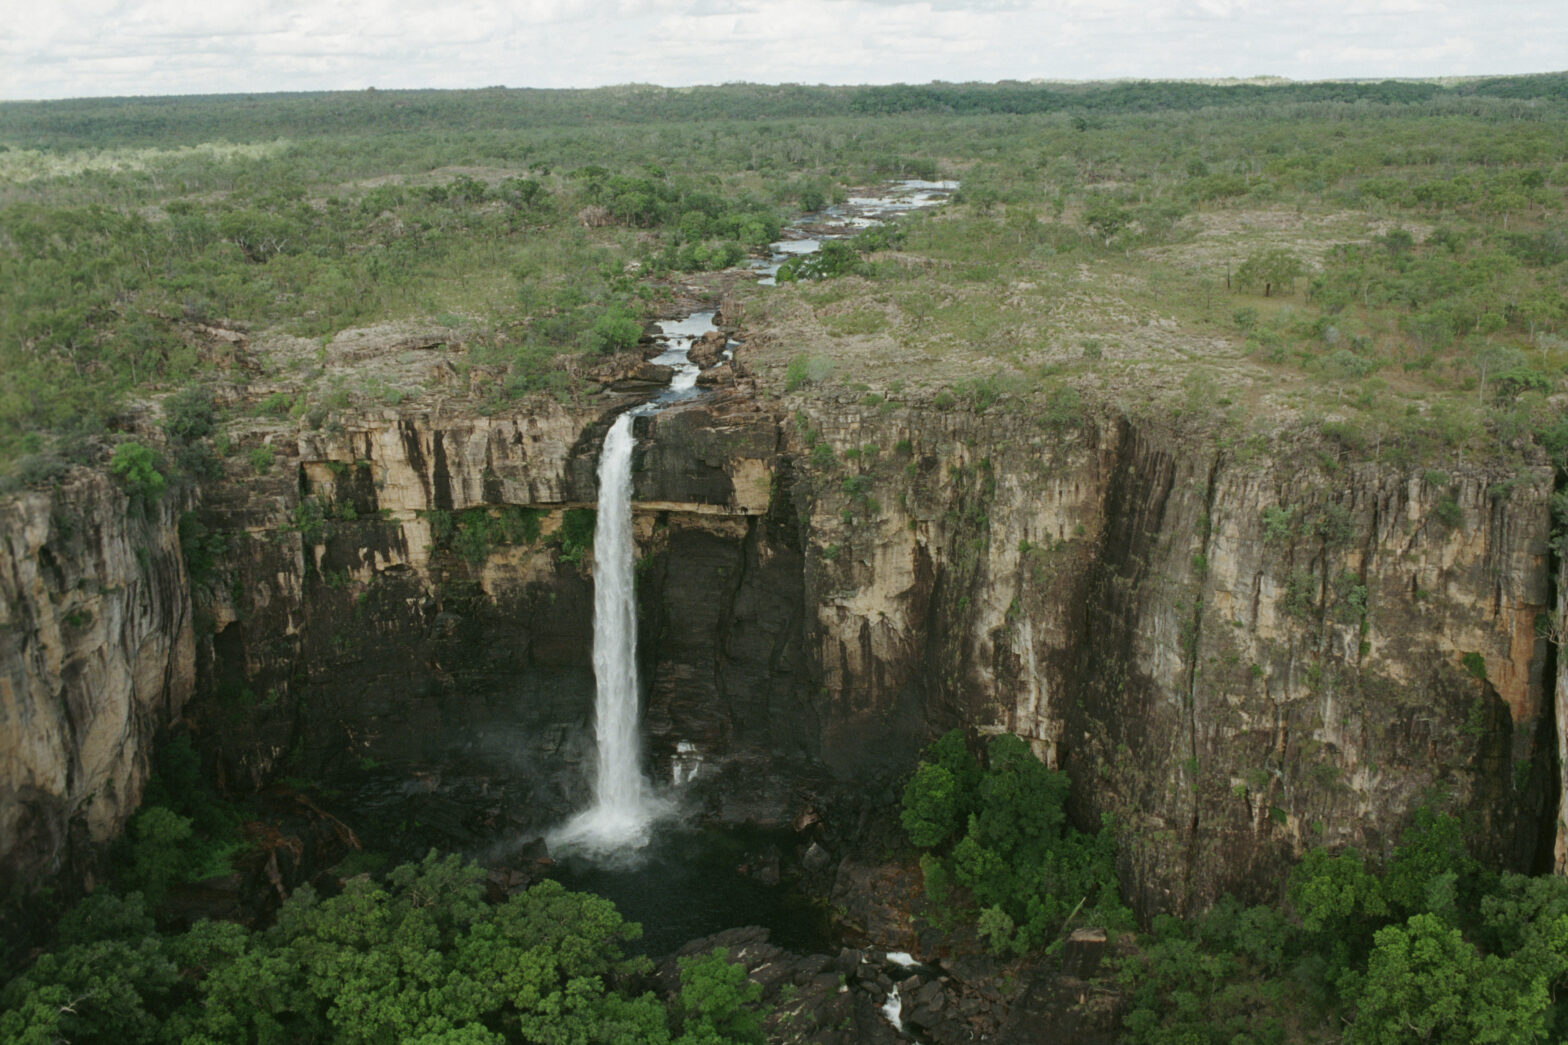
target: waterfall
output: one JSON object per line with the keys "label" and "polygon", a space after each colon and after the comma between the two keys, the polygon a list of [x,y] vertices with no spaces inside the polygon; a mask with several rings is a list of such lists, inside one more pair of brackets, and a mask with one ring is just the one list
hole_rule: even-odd
{"label": "waterfall", "polygon": [[598,764],[594,804],[612,818],[635,818],[645,804],[645,787],[640,770],[640,748],[637,731],[639,692],[636,651],[637,619],[633,572],[634,552],[631,528],[631,490],[632,416],[626,413],[616,420],[605,439],[599,469],[600,485],[594,548],[594,638],[593,659],[597,690],[595,703]]}
{"label": "waterfall", "polygon": [[[550,849],[564,853],[581,852],[599,862],[625,860],[648,843],[654,821],[675,811],[673,802],[653,794],[642,774],[638,724],[640,694],[636,661],[636,612],[631,504],[632,425],[634,418],[698,396],[698,368],[686,356],[696,337],[713,329],[714,313],[709,310],[660,325],[665,350],[652,361],[675,369],[669,388],[652,401],[620,415],[607,433],[600,457],[598,505],[594,547],[594,667],[596,683],[595,720],[597,759],[592,805],[546,836]],[[853,198],[851,211],[836,214],[832,232],[819,233],[825,239],[842,239],[893,214],[938,204],[959,186],[954,182],[904,181],[886,196]],[[704,758],[694,743],[679,741],[671,767],[673,785],[679,787],[696,778]],[[756,263],[767,284],[783,259],[816,251],[821,241],[812,238],[775,242],[772,262]],[[824,215],[815,215],[812,223],[820,225]]]}
{"label": "waterfall", "polygon": [[555,832],[548,840],[552,848],[602,854],[633,850],[647,844],[650,824],[668,809],[668,805],[651,794],[641,772],[641,751],[638,732],[639,688],[636,655],[637,616],[635,596],[631,501],[632,424],[635,411],[617,418],[606,437],[600,458],[598,505],[594,542],[594,632],[593,659],[596,684],[595,721],[597,764],[592,805]]}

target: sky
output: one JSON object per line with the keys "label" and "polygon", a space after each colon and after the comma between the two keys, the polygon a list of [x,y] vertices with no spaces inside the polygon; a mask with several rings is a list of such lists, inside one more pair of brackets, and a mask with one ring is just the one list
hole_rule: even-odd
{"label": "sky", "polygon": [[7,0],[0,40],[0,99],[378,88],[586,87],[637,82],[676,86],[731,82],[837,84],[1021,79],[1212,78],[1270,75],[1299,79],[1451,76],[1556,71],[1568,67],[1568,0],[875,0]]}

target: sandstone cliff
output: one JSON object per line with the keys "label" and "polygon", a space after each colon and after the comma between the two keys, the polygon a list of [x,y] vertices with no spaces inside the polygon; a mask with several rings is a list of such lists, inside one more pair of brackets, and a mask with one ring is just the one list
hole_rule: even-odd
{"label": "sandstone cliff", "polygon": [[[721,819],[782,819],[796,810],[797,791],[906,767],[924,740],[951,725],[1018,732],[1074,777],[1079,819],[1118,818],[1127,890],[1144,911],[1193,908],[1228,890],[1259,896],[1304,846],[1350,842],[1380,852],[1424,800],[1465,812],[1478,848],[1503,865],[1532,867],[1557,818],[1555,667],[1535,623],[1564,589],[1549,576],[1551,470],[1414,472],[1321,460],[1309,447],[1236,445],[1141,418],[1042,420],[1024,412],[872,407],[820,396],[767,405],[737,394],[638,421],[635,467],[641,641],[652,774],[697,777],[692,793]],[[541,829],[584,799],[591,748],[591,555],[581,543],[582,509],[593,506],[597,449],[615,409],[544,404],[508,417],[413,407],[358,414],[331,431],[255,428],[279,455],[264,475],[231,458],[225,479],[202,489],[196,517],[223,540],[215,566],[186,585],[170,510],[141,521],[109,485],[94,479],[8,505],[6,666],[5,857],[24,881],[112,834],[136,803],[148,737],[195,692],[186,714],[229,787],[248,788],[285,774],[329,780],[357,828],[410,843],[475,846]],[[49,520],[71,507],[97,524],[70,536]],[[66,623],[91,598],[90,624]]]}
{"label": "sandstone cliff", "polygon": [[131,500],[105,476],[82,473],[50,494],[26,493],[0,503],[0,878],[6,894],[64,872],[82,873],[86,855],[114,837],[141,799],[153,735],[176,716],[194,690],[192,608],[175,525],[175,497],[150,510]]}
{"label": "sandstone cliff", "polygon": [[1307,453],[1244,452],[1127,421],[1053,428],[1021,415],[821,411],[804,402],[807,432],[835,450],[817,474],[807,591],[824,685],[842,713],[831,718],[853,747],[875,722],[898,723],[913,707],[925,710],[931,730],[958,723],[1019,733],[1072,774],[1081,817],[1115,814],[1122,829],[1125,883],[1143,910],[1182,909],[1228,891],[1257,895],[1276,888],[1276,870],[1307,845],[1353,843],[1376,852],[1395,839],[1413,807],[1429,799],[1467,812],[1479,848],[1512,867],[1537,860],[1543,821],[1557,802],[1548,779],[1554,741],[1547,645],[1535,625],[1551,601],[1548,549],[1552,471],[1411,476],[1372,466],[1321,466]]}

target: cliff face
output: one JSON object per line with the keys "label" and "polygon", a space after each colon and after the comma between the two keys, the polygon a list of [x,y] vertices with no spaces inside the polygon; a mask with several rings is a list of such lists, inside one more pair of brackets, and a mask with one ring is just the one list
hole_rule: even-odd
{"label": "cliff face", "polygon": [[27,493],[0,503],[0,880],[7,888],[82,869],[82,859],[95,845],[112,839],[140,801],[153,735],[175,716],[193,691],[193,630],[186,579],[171,502],[145,513],[104,476],[82,475],[50,495]]}
{"label": "cliff face", "polygon": [[[1551,473],[1414,475],[1279,456],[1132,422],[1045,421],[1018,413],[873,408],[801,398],[785,416],[734,396],[638,420],[634,463],[641,639],[650,773],[665,780],[697,774],[697,794],[723,819],[780,819],[823,777],[858,782],[907,765],[930,735],[955,725],[1017,732],[1074,777],[1079,819],[1118,818],[1128,891],[1146,912],[1202,905],[1226,890],[1259,896],[1301,848],[1327,842],[1381,850],[1423,800],[1464,810],[1478,846],[1505,864],[1530,866],[1555,809],[1553,664],[1535,623],[1553,600],[1547,553]],[[293,774],[329,780],[358,828],[409,842],[472,846],[544,828],[585,799],[592,753],[591,565],[580,510],[594,504],[596,454],[611,414],[549,405],[511,419],[388,411],[327,433],[272,438],[280,458],[265,476],[237,465],[204,492],[197,514],[221,547],[187,592],[169,510],[158,520],[134,520],[109,486],[93,486],[107,536],[59,536],[48,516],[85,492],[24,498],[8,531],[7,606],[5,714],[23,727],[5,764],[6,851],[35,873],[43,837],[85,809],[83,838],[106,838],[134,804],[140,770],[69,768],[144,765],[144,738],[195,691],[185,716],[234,788]],[[117,610],[95,610],[79,641],[62,622],[88,588],[123,588]],[[72,685],[100,701],[71,711]]]}
{"label": "cliff face", "polygon": [[1568,729],[1564,729],[1568,721],[1568,650],[1563,649],[1568,643],[1568,549],[1559,548],[1559,566],[1557,578],[1557,603],[1554,629],[1558,644],[1556,651],[1557,679],[1555,689],[1555,719],[1559,777],[1557,782],[1560,796],[1553,859],[1556,874],[1568,876]]}
{"label": "cliff face", "polygon": [[[234,476],[201,510],[208,528],[232,535],[218,575],[198,592],[198,604],[211,607],[212,633],[200,643],[204,698],[191,711],[228,783],[255,786],[278,773],[331,780],[372,833],[414,844],[469,845],[547,827],[586,800],[593,756],[592,589],[591,521],[598,449],[614,415],[551,406],[523,418],[442,418],[431,414],[362,419],[334,436],[305,437],[280,478]],[[788,728],[754,709],[786,704],[805,676],[786,635],[800,608],[799,557],[777,547],[770,513],[780,439],[776,418],[736,402],[721,410],[696,407],[640,420],[635,480],[643,658],[651,764],[659,776],[730,748],[786,748],[810,727],[787,716]]]}
{"label": "cliff face", "polygon": [[1323,467],[1155,433],[1133,424],[1055,429],[1021,416],[810,411],[805,429],[834,450],[817,474],[806,570],[814,647],[830,704],[825,753],[849,759],[868,731],[909,729],[912,710],[928,731],[958,724],[1018,732],[1073,776],[1079,817],[1117,816],[1128,892],[1144,910],[1183,910],[1229,891],[1256,896],[1276,889],[1278,869],[1309,845],[1352,843],[1375,852],[1396,839],[1413,808],[1429,799],[1466,812],[1478,847],[1511,866],[1531,866],[1557,792],[1548,773],[1554,742],[1547,646],[1535,624],[1552,599],[1547,550],[1551,472],[1409,476],[1374,467]]}

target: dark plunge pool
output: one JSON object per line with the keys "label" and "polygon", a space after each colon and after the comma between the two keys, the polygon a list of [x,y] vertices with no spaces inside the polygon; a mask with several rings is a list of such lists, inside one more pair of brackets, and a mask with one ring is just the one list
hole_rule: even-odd
{"label": "dark plunge pool", "polygon": [[832,946],[832,922],[824,905],[811,901],[788,883],[766,884],[767,871],[782,855],[784,863],[795,840],[790,832],[748,828],[695,828],[671,824],[657,826],[649,844],[638,852],[636,861],[625,866],[611,866],[574,856],[560,858],[551,874],[570,889],[596,893],[613,901],[625,919],[643,924],[643,939],[631,949],[654,956],[665,955],[693,939],[733,927],[755,925],[768,927],[773,944],[802,953],[825,952]]}

